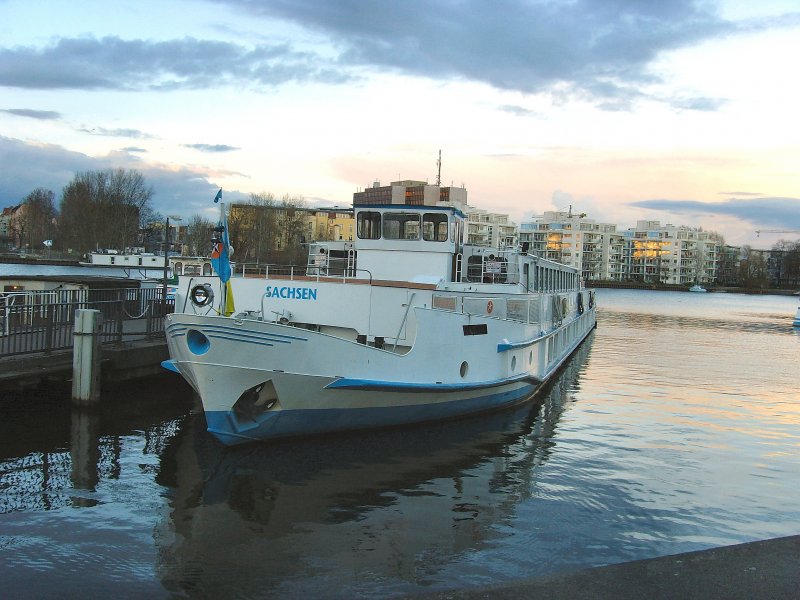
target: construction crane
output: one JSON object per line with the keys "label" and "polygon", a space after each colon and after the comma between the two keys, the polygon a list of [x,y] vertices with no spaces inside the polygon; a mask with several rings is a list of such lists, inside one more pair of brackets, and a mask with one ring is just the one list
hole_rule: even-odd
{"label": "construction crane", "polygon": [[770,234],[800,234],[800,230],[783,230],[772,229],[768,230],[754,230],[759,238],[761,233]]}

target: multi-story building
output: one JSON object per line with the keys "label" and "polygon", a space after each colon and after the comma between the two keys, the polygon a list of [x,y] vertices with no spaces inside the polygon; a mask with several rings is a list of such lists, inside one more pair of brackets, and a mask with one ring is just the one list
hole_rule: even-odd
{"label": "multi-story building", "polygon": [[527,243],[528,251],[539,256],[570,265],[581,270],[584,280],[618,280],[624,277],[624,236],[618,232],[614,224],[600,223],[586,218],[585,214],[574,214],[570,211],[549,211],[535,221],[521,223],[519,231],[519,241],[523,246]]}
{"label": "multi-story building", "polygon": [[19,206],[12,206],[4,208],[0,214],[0,248],[4,248],[14,246],[13,239],[12,240],[13,235],[12,220],[16,211]]}
{"label": "multi-story building", "polygon": [[579,268],[584,280],[607,280],[614,281],[629,280],[678,284],[709,283],[714,281],[719,260],[719,245],[712,234],[686,227],[662,226],[659,221],[638,221],[636,227],[623,232],[617,231],[616,225],[587,219],[585,214],[574,214],[570,211],[548,211],[534,221],[522,223],[519,232],[519,243],[528,245],[530,253]]}
{"label": "multi-story building", "polygon": [[467,202],[467,193],[464,187],[444,187],[417,180],[402,180],[393,182],[387,186],[383,186],[377,181],[363,191],[355,192],[353,198],[354,204],[381,205],[401,204],[416,205],[435,205],[441,203],[463,209]]}
{"label": "multi-story building", "polygon": [[333,208],[320,208],[308,209],[307,220],[307,240],[314,242],[339,240],[352,241],[354,237],[354,217],[352,208],[331,207]]}
{"label": "multi-story building", "polygon": [[712,283],[716,281],[720,252],[720,245],[714,234],[685,226],[661,225],[659,221],[637,221],[636,227],[625,232],[626,239],[625,260],[628,279],[646,282],[656,282],[679,285],[689,285],[697,283]]}
{"label": "multi-story building", "polygon": [[510,220],[507,214],[489,212],[485,210],[467,206],[465,211],[466,217],[466,243],[501,249],[517,247],[517,225]]}
{"label": "multi-story building", "polygon": [[24,203],[4,208],[0,214],[0,246],[7,247],[18,247],[22,245],[23,241],[23,237],[26,233],[26,223],[25,214],[26,206]]}

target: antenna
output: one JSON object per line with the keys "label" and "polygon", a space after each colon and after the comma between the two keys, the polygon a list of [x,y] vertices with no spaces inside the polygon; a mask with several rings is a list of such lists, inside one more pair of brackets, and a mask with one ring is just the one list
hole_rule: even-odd
{"label": "antenna", "polygon": [[436,184],[437,186],[441,186],[441,149],[439,149],[439,153],[437,163],[437,170],[438,168],[437,175]]}

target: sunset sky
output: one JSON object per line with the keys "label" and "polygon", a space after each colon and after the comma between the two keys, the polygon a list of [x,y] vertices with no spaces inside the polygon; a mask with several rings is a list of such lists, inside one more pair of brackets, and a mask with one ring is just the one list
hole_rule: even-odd
{"label": "sunset sky", "polygon": [[516,222],[548,210],[572,208],[598,221],[629,227],[639,218],[702,227],[722,233],[728,243],[770,247],[779,239],[799,239],[800,233],[754,233],[758,230],[800,231],[800,0],[568,0],[408,0],[402,1],[326,0],[84,0],[74,3],[46,0],[0,0],[0,207],[16,204],[36,187],[47,187],[57,195],[78,171],[121,167],[139,169],[154,188],[153,207],[164,214],[213,216],[215,191],[221,186],[230,202],[257,191],[305,198],[310,205],[350,205],[354,191],[399,178],[435,181],[438,150],[443,151],[442,182],[466,186],[472,206],[509,214]]}

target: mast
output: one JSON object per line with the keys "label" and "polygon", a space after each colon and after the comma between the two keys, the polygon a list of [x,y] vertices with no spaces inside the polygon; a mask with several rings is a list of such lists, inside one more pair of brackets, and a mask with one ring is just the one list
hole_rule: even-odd
{"label": "mast", "polygon": [[439,153],[437,163],[437,175],[436,184],[437,186],[441,186],[441,149],[439,149]]}

